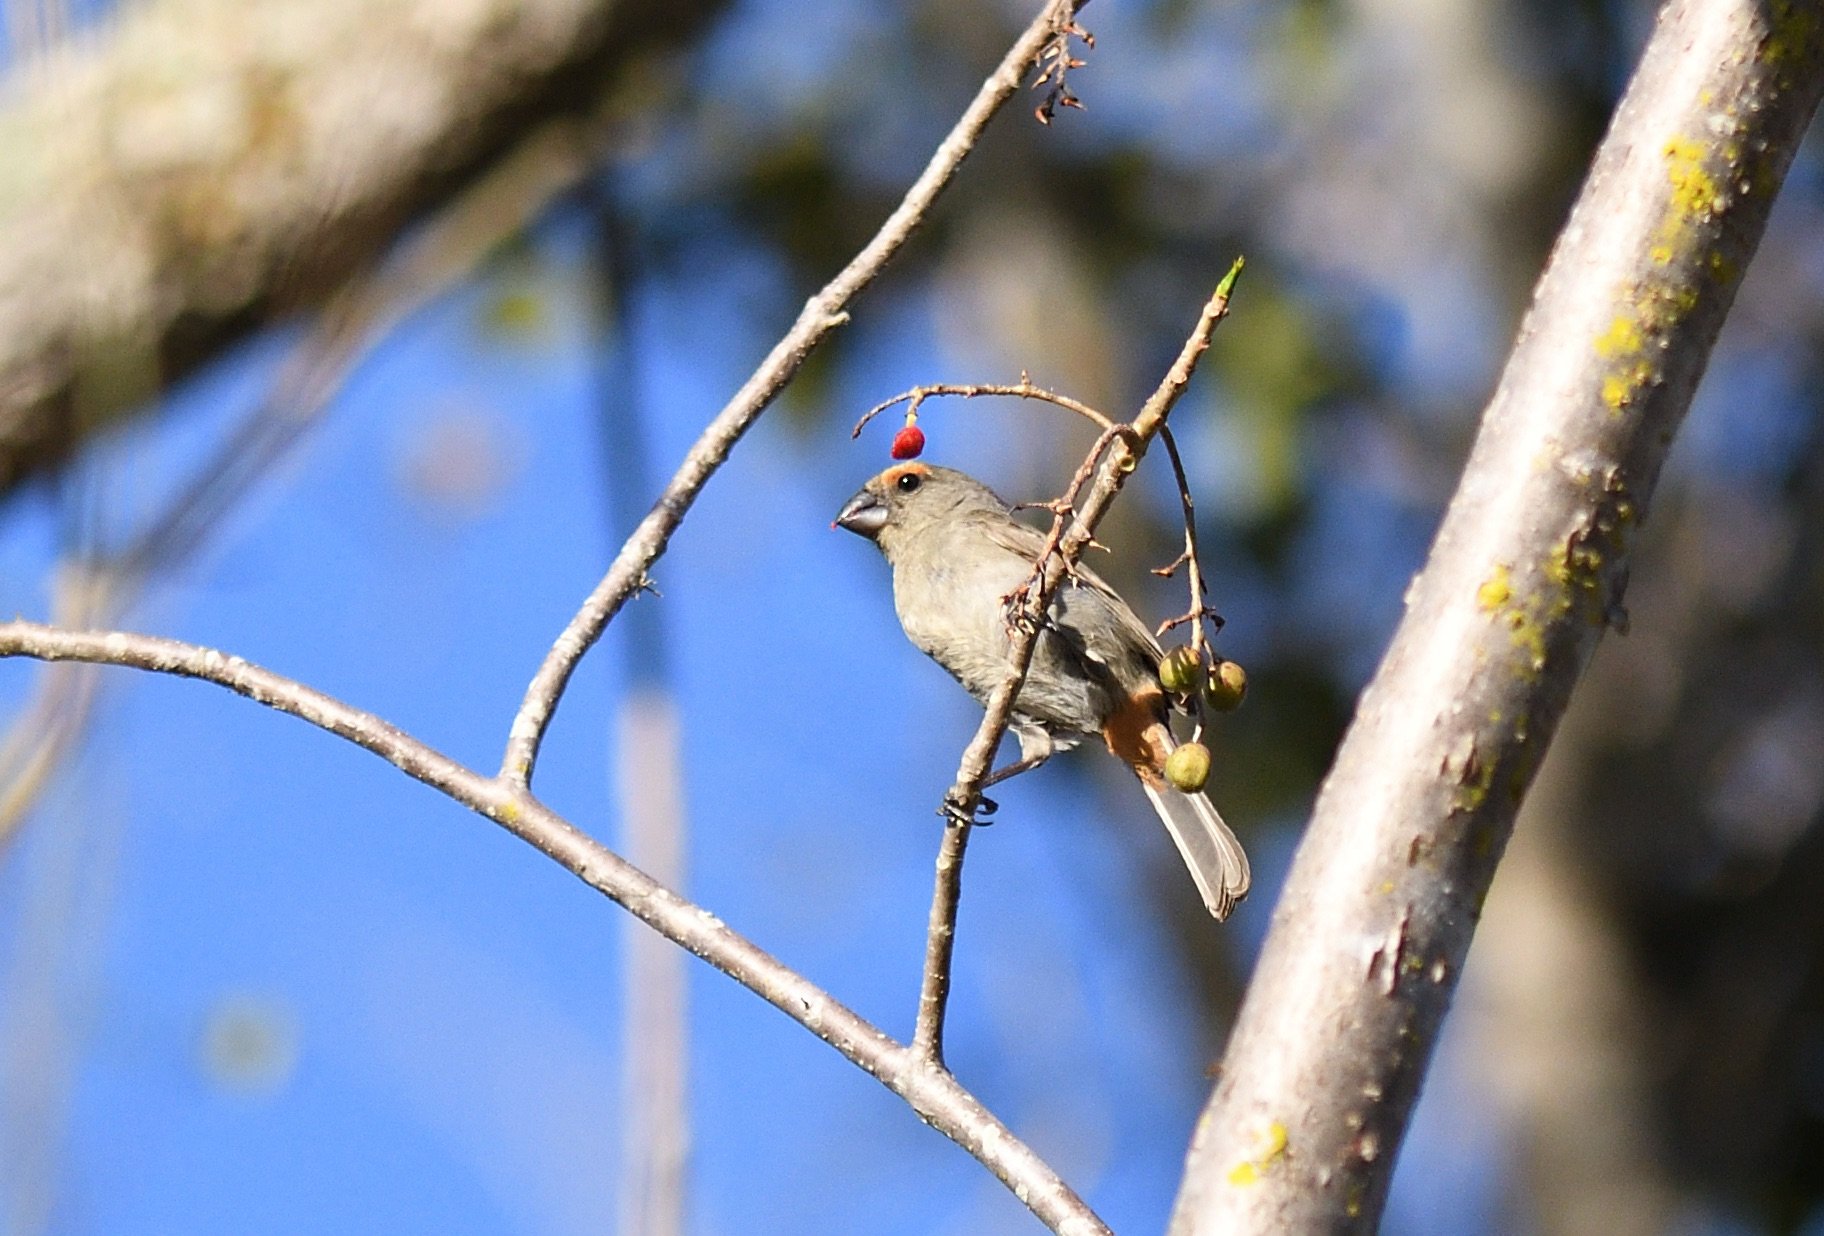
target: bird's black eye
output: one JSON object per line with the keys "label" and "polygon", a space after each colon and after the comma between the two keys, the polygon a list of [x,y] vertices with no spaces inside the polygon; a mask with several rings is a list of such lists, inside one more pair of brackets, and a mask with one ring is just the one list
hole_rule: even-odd
{"label": "bird's black eye", "polygon": [[900,474],[895,483],[896,487],[901,493],[910,493],[916,491],[923,481],[919,474],[911,472]]}

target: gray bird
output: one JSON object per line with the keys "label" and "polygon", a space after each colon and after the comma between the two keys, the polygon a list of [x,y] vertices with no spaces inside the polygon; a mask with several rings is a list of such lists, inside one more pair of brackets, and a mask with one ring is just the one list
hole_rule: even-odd
{"label": "gray bird", "polygon": [[[1181,854],[1211,915],[1223,920],[1251,886],[1248,860],[1239,842],[1203,793],[1181,793],[1164,778],[1165,759],[1177,745],[1167,724],[1170,702],[1157,677],[1163,652],[1153,635],[1115,591],[1086,567],[1080,566],[1057,589],[1010,723],[1020,745],[1020,760],[988,775],[986,786],[1035,767],[1089,735],[1098,735],[1136,774]],[[892,467],[867,482],[840,511],[835,524],[874,541],[892,567],[896,609],[907,637],[984,704],[1007,674],[1011,646],[1003,600],[1028,580],[1046,541],[1041,533],[1014,518],[1008,505],[984,485],[963,473],[919,462]]]}

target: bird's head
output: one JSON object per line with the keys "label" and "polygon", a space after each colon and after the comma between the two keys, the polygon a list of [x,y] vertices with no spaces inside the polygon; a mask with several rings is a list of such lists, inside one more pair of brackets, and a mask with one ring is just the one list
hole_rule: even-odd
{"label": "bird's head", "polygon": [[986,486],[959,471],[913,461],[891,467],[869,480],[840,510],[833,524],[875,541],[890,557],[896,547],[942,524],[974,514],[1006,517],[1008,506]]}

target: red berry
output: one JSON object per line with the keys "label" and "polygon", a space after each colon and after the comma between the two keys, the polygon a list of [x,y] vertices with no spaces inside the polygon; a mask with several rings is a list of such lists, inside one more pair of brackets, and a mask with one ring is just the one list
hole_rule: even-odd
{"label": "red berry", "polygon": [[897,460],[905,460],[917,458],[923,451],[925,444],[925,436],[922,430],[915,425],[906,425],[897,432],[891,444],[891,457]]}

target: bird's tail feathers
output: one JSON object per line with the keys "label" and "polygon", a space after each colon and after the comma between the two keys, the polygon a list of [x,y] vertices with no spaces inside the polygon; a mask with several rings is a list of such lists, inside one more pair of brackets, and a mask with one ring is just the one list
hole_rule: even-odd
{"label": "bird's tail feathers", "polygon": [[1246,853],[1238,839],[1203,793],[1183,793],[1156,776],[1140,777],[1146,793],[1171,836],[1208,909],[1218,921],[1224,920],[1249,890],[1252,878]]}

